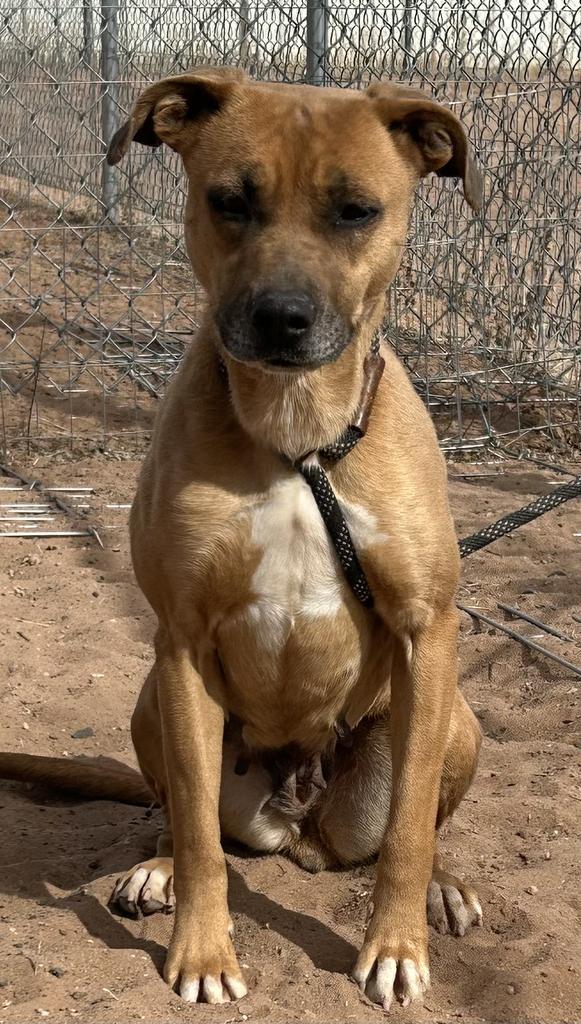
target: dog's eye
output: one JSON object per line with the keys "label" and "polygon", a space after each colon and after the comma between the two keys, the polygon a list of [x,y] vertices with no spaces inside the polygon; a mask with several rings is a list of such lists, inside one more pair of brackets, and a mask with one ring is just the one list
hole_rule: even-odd
{"label": "dog's eye", "polygon": [[242,195],[235,193],[210,192],[208,198],[209,204],[213,211],[223,219],[227,221],[238,223],[243,223],[248,222],[251,218],[251,212],[247,202]]}
{"label": "dog's eye", "polygon": [[336,219],[337,226],[342,227],[360,227],[366,225],[376,218],[379,212],[378,207],[368,206],[353,202],[345,204],[340,210]]}

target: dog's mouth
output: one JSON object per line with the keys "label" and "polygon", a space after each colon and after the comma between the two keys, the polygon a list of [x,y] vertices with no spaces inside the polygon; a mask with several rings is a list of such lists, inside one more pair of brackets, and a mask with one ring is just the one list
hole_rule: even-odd
{"label": "dog's mouth", "polygon": [[299,362],[288,359],[279,358],[275,359],[241,359],[231,353],[227,346],[222,345],[224,352],[228,354],[232,360],[234,362],[244,366],[251,366],[270,376],[283,377],[297,377],[319,369],[322,364],[311,361]]}
{"label": "dog's mouth", "polygon": [[262,365],[269,370],[284,372],[301,372],[307,370],[317,369],[322,364],[311,360],[302,360],[298,361],[292,358],[276,357],[274,358],[262,360]]}

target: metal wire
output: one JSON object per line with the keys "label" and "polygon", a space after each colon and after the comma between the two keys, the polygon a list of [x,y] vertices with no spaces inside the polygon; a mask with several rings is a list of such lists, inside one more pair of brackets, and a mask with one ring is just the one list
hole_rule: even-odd
{"label": "metal wire", "polygon": [[485,204],[481,216],[471,216],[453,182],[435,179],[420,187],[402,266],[388,297],[385,336],[403,358],[436,423],[445,450],[473,450],[502,440],[519,450],[552,447],[570,454],[580,441],[581,311],[579,104],[581,81],[581,14],[575,0],[453,0],[379,3],[308,0],[299,2],[100,0],[0,0],[0,437],[6,450],[65,446],[128,449],[140,443],[149,430],[155,406],[198,323],[204,299],[192,280],[182,243],[183,181],[172,153],[135,148],[126,164],[106,169],[103,146],[146,81],[200,64],[242,64],[255,76],[285,81],[306,80],[359,88],[378,78],[398,79],[426,89],[451,106],[465,121],[485,174]]}

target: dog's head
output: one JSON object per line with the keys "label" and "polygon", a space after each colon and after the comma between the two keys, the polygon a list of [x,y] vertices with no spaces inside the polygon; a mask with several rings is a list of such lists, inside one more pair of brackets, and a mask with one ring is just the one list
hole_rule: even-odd
{"label": "dog's head", "polygon": [[253,82],[235,69],[201,69],[155,83],[139,97],[129,121],[117,132],[108,149],[108,162],[118,163],[132,141],[155,147],[165,143],[181,155],[189,181],[186,217],[186,241],[193,268],[208,293],[210,305],[225,350],[236,360],[285,371],[315,367],[337,359],[363,322],[380,314],[385,289],[397,270],[406,236],[411,197],[418,180],[431,172],[462,179],[466,199],[475,210],[479,207],[481,186],[463,127],[454,114],[421,92],[391,84],[376,84],[365,92]]}

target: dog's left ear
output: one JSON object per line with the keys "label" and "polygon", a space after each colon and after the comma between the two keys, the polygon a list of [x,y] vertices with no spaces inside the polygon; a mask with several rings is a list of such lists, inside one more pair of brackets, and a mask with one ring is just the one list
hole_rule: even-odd
{"label": "dog's left ear", "polygon": [[421,91],[390,83],[377,83],[370,87],[366,94],[376,106],[380,118],[399,146],[414,163],[420,177],[432,172],[442,176],[462,178],[465,199],[476,212],[480,211],[482,200],[482,177],[474,161],[469,143],[463,125],[450,109],[431,99]]}

